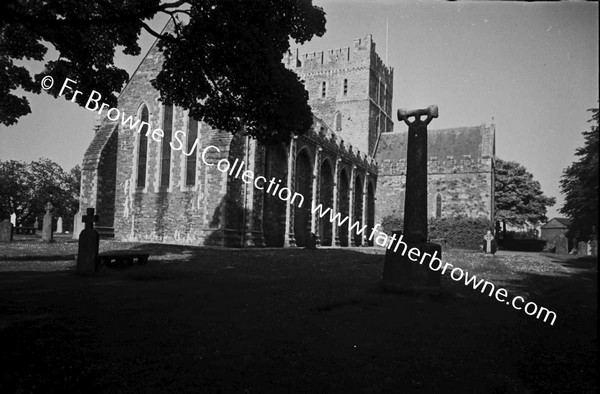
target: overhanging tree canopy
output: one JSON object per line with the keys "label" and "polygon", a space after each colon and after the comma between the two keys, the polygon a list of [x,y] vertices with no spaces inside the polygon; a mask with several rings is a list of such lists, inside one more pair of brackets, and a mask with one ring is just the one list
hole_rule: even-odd
{"label": "overhanging tree canopy", "polygon": [[584,137],[584,146],[577,149],[575,155],[581,158],[563,171],[561,182],[561,191],[565,197],[565,202],[560,211],[571,219],[570,230],[584,240],[591,237],[594,227],[598,230],[598,198],[599,176],[599,129],[598,125],[600,118],[598,108],[588,110],[593,114],[590,120],[592,124],[591,129],[582,133]]}
{"label": "overhanging tree canopy", "polygon": [[[10,1],[0,3],[0,122],[9,125],[16,123],[19,118],[31,112],[27,99],[16,95],[15,90],[20,88],[29,92],[40,93],[40,80],[49,73],[61,82],[66,77],[76,80],[78,89],[84,92],[98,91],[109,105],[116,104],[117,95],[130,76],[113,65],[116,46],[122,47],[126,55],[139,55],[140,49],[137,42],[142,28],[158,38],[165,57],[164,66],[152,84],[160,91],[161,100],[190,110],[191,115],[227,132],[238,133],[243,127],[246,132],[264,142],[287,140],[292,133],[300,134],[308,130],[312,122],[312,114],[307,103],[308,95],[297,75],[284,67],[281,61],[283,55],[289,48],[290,37],[300,44],[325,33],[325,15],[322,9],[312,5],[312,0],[204,0],[174,1],[161,4],[159,0],[103,0],[84,2],[78,0],[28,1]],[[48,43],[59,51],[59,58],[45,63],[46,71],[33,77],[26,68],[15,64],[16,60],[44,61]],[[175,27],[164,33],[153,31],[146,22],[158,13],[167,13]],[[79,95],[76,101],[83,106],[88,96]],[[48,91],[57,97],[59,86]],[[181,17],[189,20],[183,24]]]}

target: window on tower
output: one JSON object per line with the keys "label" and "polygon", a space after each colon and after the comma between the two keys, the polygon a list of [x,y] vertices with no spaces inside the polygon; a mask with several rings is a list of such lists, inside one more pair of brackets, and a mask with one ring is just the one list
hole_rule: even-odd
{"label": "window on tower", "polygon": [[342,131],[342,116],[340,112],[337,112],[335,116],[335,131]]}
{"label": "window on tower", "polygon": [[344,79],[343,84],[343,95],[346,96],[348,92],[348,80],[346,79]]}
{"label": "window on tower", "polygon": [[328,82],[324,81],[323,80],[322,85],[321,97],[324,98],[326,97],[327,87],[327,83]]}

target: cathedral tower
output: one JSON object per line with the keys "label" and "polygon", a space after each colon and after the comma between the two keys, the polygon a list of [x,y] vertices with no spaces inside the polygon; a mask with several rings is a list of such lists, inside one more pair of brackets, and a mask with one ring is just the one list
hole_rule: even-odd
{"label": "cathedral tower", "polygon": [[353,46],[328,51],[299,54],[298,49],[288,53],[284,58],[284,64],[300,76],[309,94],[309,103],[315,116],[321,119],[344,140],[368,155],[373,157],[380,133],[393,131],[392,111],[393,79],[393,68],[386,66],[375,51],[375,43],[370,34],[362,38],[354,39]]}

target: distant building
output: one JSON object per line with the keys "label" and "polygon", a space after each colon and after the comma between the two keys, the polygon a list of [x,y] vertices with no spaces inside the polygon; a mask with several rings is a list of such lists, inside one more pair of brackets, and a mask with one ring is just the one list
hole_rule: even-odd
{"label": "distant building", "polygon": [[[495,129],[494,124],[428,131],[428,208],[430,217],[450,217],[454,216],[481,217],[494,220],[494,167],[495,145]],[[407,132],[393,132],[381,134],[375,158],[379,165],[378,181],[376,197],[377,201],[376,222],[380,223],[383,217],[395,211],[401,215],[404,215],[404,206],[406,179]]]}
{"label": "distant building", "polygon": [[570,220],[565,218],[553,218],[545,224],[540,227],[541,231],[540,238],[549,242],[553,241],[557,236],[561,235],[566,235],[568,228],[570,224]]}

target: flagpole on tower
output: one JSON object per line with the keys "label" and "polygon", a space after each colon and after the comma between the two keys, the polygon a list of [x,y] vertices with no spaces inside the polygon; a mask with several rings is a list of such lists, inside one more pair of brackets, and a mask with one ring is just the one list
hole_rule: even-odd
{"label": "flagpole on tower", "polygon": [[385,59],[385,64],[388,65],[388,46],[389,28],[388,17],[386,17],[386,40]]}

